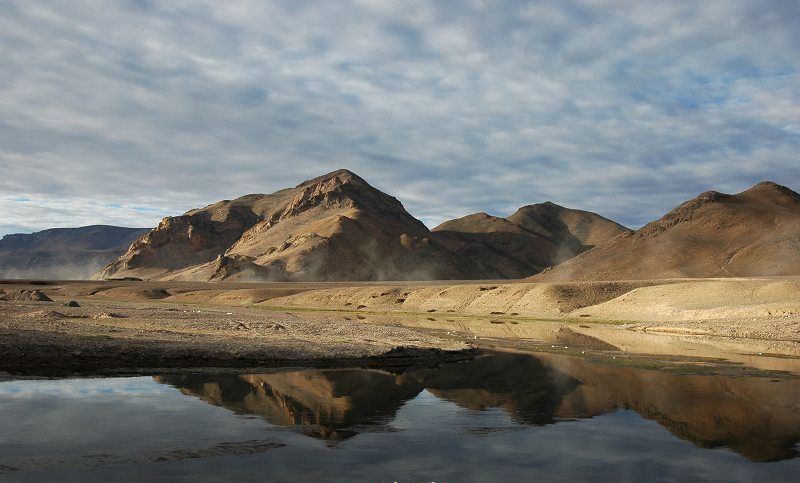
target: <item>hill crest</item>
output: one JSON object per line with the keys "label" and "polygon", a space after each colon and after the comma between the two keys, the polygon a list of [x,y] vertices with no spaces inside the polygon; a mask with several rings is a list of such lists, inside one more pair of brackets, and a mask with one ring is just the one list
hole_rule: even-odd
{"label": "hill crest", "polygon": [[773,182],[761,182],[746,190],[736,194],[726,194],[714,191],[707,191],[681,204],[660,218],[631,233],[621,236],[533,277],[532,280],[599,280],[688,277],[715,277],[789,275],[797,274],[800,266],[800,195],[788,188]]}

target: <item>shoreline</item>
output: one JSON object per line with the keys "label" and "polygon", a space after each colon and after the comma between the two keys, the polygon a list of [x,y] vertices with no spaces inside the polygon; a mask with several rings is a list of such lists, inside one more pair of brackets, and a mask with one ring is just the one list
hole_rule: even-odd
{"label": "shoreline", "polygon": [[[705,279],[639,283],[583,284],[478,283],[390,284],[214,284],[170,282],[118,282],[0,281],[0,290],[15,296],[31,296],[36,289],[51,301],[0,300],[0,371],[31,374],[111,373],[153,371],[169,368],[366,367],[394,369],[471,358],[479,350],[500,350],[527,347],[575,349],[641,356],[722,358],[760,370],[784,370],[800,375],[800,303],[791,298],[800,287],[795,279]],[[643,314],[638,321],[606,317],[620,312],[619,307],[636,309]],[[743,287],[769,296],[729,302],[740,296]],[[396,293],[409,294],[410,304],[387,303]],[[694,314],[695,318],[673,318],[674,313]],[[79,302],[77,308],[64,305],[71,300]],[[563,306],[578,307],[569,311],[555,310]],[[722,313],[724,318],[701,318]]]}
{"label": "shoreline", "polygon": [[304,357],[282,357],[263,350],[253,350],[243,353],[233,353],[223,350],[201,349],[178,344],[149,344],[123,339],[112,339],[93,344],[89,347],[85,338],[62,334],[55,335],[33,331],[33,335],[23,333],[18,337],[0,330],[0,374],[6,373],[10,376],[41,377],[145,375],[175,371],[182,372],[217,372],[250,370],[285,367],[312,368],[335,368],[344,367],[395,370],[429,367],[442,363],[469,360],[477,355],[477,349],[446,350],[434,348],[397,347],[382,353],[356,356]]}

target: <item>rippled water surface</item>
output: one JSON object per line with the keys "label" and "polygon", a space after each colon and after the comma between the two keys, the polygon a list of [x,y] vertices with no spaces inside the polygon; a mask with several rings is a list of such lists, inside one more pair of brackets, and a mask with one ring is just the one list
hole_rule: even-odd
{"label": "rippled water surface", "polygon": [[472,481],[526,480],[549,481],[795,481],[800,471],[800,380],[790,377],[698,375],[604,364],[553,354],[524,355],[503,354],[398,374],[371,370],[281,370],[255,374],[168,374],[151,377],[0,381],[0,481],[146,480],[151,481],[317,481],[321,480]]}

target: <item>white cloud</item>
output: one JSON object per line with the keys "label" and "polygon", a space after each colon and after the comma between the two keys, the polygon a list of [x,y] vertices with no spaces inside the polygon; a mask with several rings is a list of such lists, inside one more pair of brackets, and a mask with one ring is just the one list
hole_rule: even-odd
{"label": "white cloud", "polygon": [[401,2],[283,2],[149,1],[79,2],[7,2],[0,5],[0,201],[0,230],[103,223],[152,226],[162,216],[251,192],[270,192],[343,166],[354,170],[378,187],[399,197],[411,212],[432,226],[446,218],[481,210],[504,215],[521,205],[547,200],[596,211],[631,225],[642,224],[705,189],[741,190],[765,178],[800,188],[797,123],[800,116],[799,31],[795,24],[800,8],[796,2],[597,2],[593,1]]}

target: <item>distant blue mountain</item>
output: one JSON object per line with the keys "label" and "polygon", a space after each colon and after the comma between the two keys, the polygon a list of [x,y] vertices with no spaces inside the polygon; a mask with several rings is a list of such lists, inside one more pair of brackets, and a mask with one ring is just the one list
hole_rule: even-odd
{"label": "distant blue mountain", "polygon": [[132,228],[102,225],[94,225],[76,228],[55,228],[28,234],[9,234],[0,239],[0,278],[87,279],[95,272],[126,251],[130,244],[150,229],[144,228]]}

